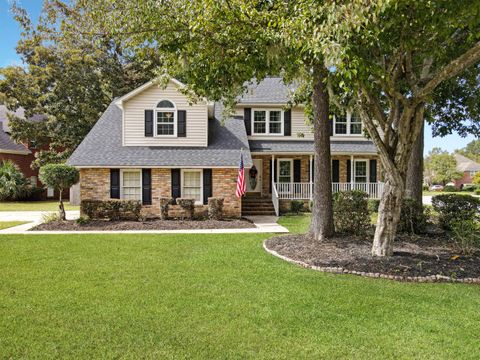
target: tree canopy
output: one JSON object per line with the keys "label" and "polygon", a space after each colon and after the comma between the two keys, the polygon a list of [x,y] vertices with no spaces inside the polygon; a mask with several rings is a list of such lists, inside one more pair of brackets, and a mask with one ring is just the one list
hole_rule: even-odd
{"label": "tree canopy", "polygon": [[470,159],[479,163],[480,163],[480,140],[478,139],[477,139],[470,142],[463,148],[455,150],[455,152],[460,154]]}
{"label": "tree canopy", "polygon": [[425,159],[425,169],[430,182],[436,184],[440,184],[444,185],[453,180],[456,180],[462,178],[463,174],[456,169],[457,164],[454,156],[446,151],[441,150],[440,148],[436,147],[431,150]]}

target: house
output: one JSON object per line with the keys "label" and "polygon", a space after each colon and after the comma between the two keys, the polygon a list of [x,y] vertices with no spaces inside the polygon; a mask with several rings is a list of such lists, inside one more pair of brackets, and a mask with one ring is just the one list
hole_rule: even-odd
{"label": "house", "polygon": [[471,185],[473,182],[473,178],[477,172],[480,172],[480,164],[462,155],[458,154],[454,154],[455,159],[457,164],[456,169],[463,174],[463,177],[459,179],[454,181],[456,187],[460,189],[465,185]]}
{"label": "house", "polygon": [[[0,161],[9,160],[16,164],[25,177],[30,180],[32,187],[39,188],[43,188],[43,184],[39,180],[37,168],[33,169],[31,167],[32,162],[35,160],[35,154],[39,149],[32,144],[24,144],[15,142],[10,135],[10,130],[8,114],[11,113],[4,105],[0,105]],[[37,200],[44,200],[48,198],[57,198],[58,196],[57,192],[52,188],[47,188],[42,191],[36,192],[32,199]],[[23,108],[19,108],[15,113],[15,116],[23,118],[24,116],[24,112]],[[36,115],[29,119],[31,121],[43,121],[43,116]],[[64,191],[64,198],[68,198],[68,191]]]}
{"label": "house", "polygon": [[[180,91],[184,85],[173,78],[164,89],[150,82],[113,101],[87,136],[70,157],[68,163],[80,169],[80,199],[140,199],[147,213],[158,215],[160,197],[186,197],[195,199],[200,211],[211,196],[225,198],[224,209],[227,216],[238,217],[244,215],[278,213],[287,209],[292,199],[308,202],[311,197],[313,180],[313,133],[306,121],[302,106],[285,110],[291,91],[280,78],[270,77],[259,83],[252,81],[238,103],[233,116],[221,122],[222,105],[204,100],[189,105],[187,97]],[[373,197],[379,197],[383,185],[379,180],[380,172],[376,146],[363,136],[362,123],[355,115],[335,118],[331,134],[333,191],[353,188],[365,190]],[[235,197],[236,184],[241,150],[246,170],[247,194],[242,200]]]}

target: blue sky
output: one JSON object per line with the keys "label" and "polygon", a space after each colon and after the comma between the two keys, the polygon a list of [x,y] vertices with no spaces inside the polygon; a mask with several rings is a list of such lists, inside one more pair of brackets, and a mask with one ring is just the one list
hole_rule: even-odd
{"label": "blue sky", "polygon": [[[21,61],[15,51],[15,47],[20,35],[20,30],[9,11],[10,7],[10,0],[0,0],[0,67],[15,64],[21,65]],[[456,149],[463,147],[469,142],[475,139],[473,136],[463,138],[455,134],[441,138],[437,137],[433,138],[431,133],[431,129],[428,125],[425,130],[425,154],[434,147],[440,147],[451,152]],[[33,18],[37,17],[41,9],[43,0],[21,0],[20,5],[27,9],[29,13]]]}

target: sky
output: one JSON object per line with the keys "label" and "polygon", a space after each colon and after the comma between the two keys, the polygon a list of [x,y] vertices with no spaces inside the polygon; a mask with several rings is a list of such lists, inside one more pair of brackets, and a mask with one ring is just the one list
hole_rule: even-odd
{"label": "sky", "polygon": [[[0,0],[0,67],[11,65],[22,65],[21,61],[15,51],[15,47],[20,35],[20,30],[9,9],[11,4],[11,0]],[[463,138],[455,134],[443,137],[444,138],[437,137],[433,138],[431,128],[427,125],[425,129],[425,155],[434,147],[439,147],[450,152],[463,147],[469,142],[475,139],[473,136]],[[41,9],[43,0],[20,0],[19,2],[22,7],[24,7],[33,19],[37,18]]]}

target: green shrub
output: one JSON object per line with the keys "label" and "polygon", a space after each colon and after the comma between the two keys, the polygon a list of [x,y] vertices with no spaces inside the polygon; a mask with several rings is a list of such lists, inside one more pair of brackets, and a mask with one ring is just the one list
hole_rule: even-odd
{"label": "green shrub", "polygon": [[222,220],[223,216],[223,214],[224,198],[223,198],[212,197],[208,198],[208,216],[210,219],[217,220]]}
{"label": "green shrub", "polygon": [[89,223],[91,219],[86,216],[80,216],[77,220],[76,218],[76,223],[79,225],[85,225]]}
{"label": "green shrub", "polygon": [[450,185],[446,185],[443,189],[443,192],[456,192],[459,190],[454,186]]}
{"label": "green shrub", "polygon": [[365,192],[357,190],[351,191],[341,191],[334,194],[333,210],[335,231],[340,234],[365,235],[370,227],[370,217],[368,209],[368,196]]}
{"label": "green shrub", "polygon": [[427,185],[423,185],[422,188],[423,191],[429,191],[429,186]]}
{"label": "green shrub", "polygon": [[472,184],[466,184],[468,185],[464,185],[461,190],[463,192],[474,192],[477,188],[477,186]]}
{"label": "green shrub", "polygon": [[5,160],[0,163],[0,201],[11,200],[18,200],[29,196],[31,192],[31,188],[30,184],[16,164],[15,164],[10,160]]}
{"label": "green shrub", "polygon": [[480,195],[480,188],[477,188],[475,191],[476,196],[477,195]]}
{"label": "green shrub", "polygon": [[451,228],[452,224],[459,221],[468,220],[475,220],[479,218],[480,210],[480,199],[470,195],[452,194],[443,194],[432,197],[432,205],[434,209],[439,215],[440,224],[445,228]]}
{"label": "green shrub", "polygon": [[304,211],[304,201],[292,200],[290,204],[290,212],[297,214],[298,214],[303,211]]}
{"label": "green shrub", "polygon": [[379,208],[380,202],[380,200],[378,199],[368,199],[368,209],[370,213],[377,213]]}
{"label": "green shrub", "polygon": [[140,201],[132,200],[108,200],[104,201],[98,200],[82,200],[80,207],[82,216],[86,216],[91,219],[125,220],[139,220],[141,215],[141,209],[142,205]]}
{"label": "green shrub", "polygon": [[58,215],[59,214],[50,212],[51,213],[46,213],[42,215],[42,223],[48,224],[49,223],[60,220]]}
{"label": "green shrub", "polygon": [[423,205],[419,204],[413,199],[409,198],[403,199],[401,211],[400,220],[397,231],[399,232],[417,234],[421,233],[424,229],[427,223],[428,217],[426,213]]}
{"label": "green shrub", "polygon": [[479,223],[473,220],[454,221],[451,225],[452,230],[451,237],[454,242],[455,246],[459,252],[466,255],[470,255],[477,251],[480,247],[480,228]]}

